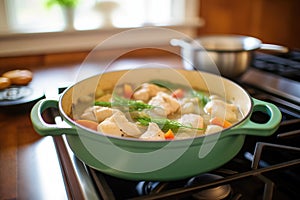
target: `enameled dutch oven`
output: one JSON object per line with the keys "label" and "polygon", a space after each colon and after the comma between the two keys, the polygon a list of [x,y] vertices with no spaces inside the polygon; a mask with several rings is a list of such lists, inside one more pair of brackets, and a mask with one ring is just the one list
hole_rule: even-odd
{"label": "enameled dutch oven", "polygon": [[[145,68],[143,69],[129,70],[109,72],[91,77],[77,83],[65,90],[58,100],[52,100],[44,99],[39,101],[33,108],[31,112],[31,120],[36,131],[43,136],[49,136],[65,135],[71,149],[78,158],[89,166],[107,174],[124,179],[135,180],[156,180],[163,181],[176,180],[186,178],[218,168],[233,158],[239,152],[243,145],[246,135],[268,136],[274,133],[278,126],[281,120],[281,114],[278,108],[272,104],[252,98],[248,94],[242,87],[227,79],[208,73],[196,71],[180,70],[157,68]],[[188,139],[159,141],[147,141],[138,139],[114,137],[103,134],[86,128],[76,123],[73,119],[76,114],[76,105],[83,96],[87,95],[99,88],[103,89],[112,88],[121,82],[123,77],[127,77],[123,81],[134,80],[138,83],[146,82],[155,79],[163,79],[167,81],[175,82],[185,80],[194,88],[205,90],[212,94],[217,94],[223,96],[228,100],[239,106],[243,116],[242,120],[233,126],[220,132]],[[52,124],[48,124],[43,120],[42,115],[43,111],[49,107],[58,108],[64,123]],[[262,111],[270,116],[269,121],[262,124],[253,122],[250,118],[251,114],[256,111]],[[91,100],[88,106],[93,105]],[[178,75],[178,79],[173,77]]]}

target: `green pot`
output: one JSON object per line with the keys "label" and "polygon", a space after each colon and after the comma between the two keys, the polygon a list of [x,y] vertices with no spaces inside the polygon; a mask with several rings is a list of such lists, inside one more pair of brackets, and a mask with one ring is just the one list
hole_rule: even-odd
{"label": "green pot", "polygon": [[[82,161],[89,166],[107,174],[124,179],[135,180],[152,180],[163,181],[176,180],[186,178],[215,169],[223,165],[230,160],[239,152],[243,145],[246,135],[269,136],[275,132],[281,120],[281,113],[275,105],[262,101],[250,97],[246,91],[238,85],[227,79],[212,74],[196,71],[179,70],[160,68],[145,68],[141,69],[118,71],[110,72],[88,78],[75,84],[64,91],[58,101],[44,99],[35,104],[31,112],[31,118],[34,128],[40,135],[47,136],[47,135],[54,136],[65,134],[69,145],[76,156]],[[231,127],[220,132],[188,139],[165,141],[147,141],[136,139],[115,137],[106,135],[86,128],[76,123],[73,119],[77,112],[74,106],[84,95],[90,95],[98,88],[104,89],[111,88],[119,84],[130,81],[137,83],[147,82],[154,79],[162,79],[182,84],[186,84],[192,87],[208,91],[213,94],[218,94],[238,105],[244,117],[238,123]],[[58,109],[64,122],[53,125],[45,123],[40,113],[50,107]],[[261,111],[269,115],[270,119],[265,123],[256,123],[250,120],[250,115],[256,111]],[[92,105],[93,100],[86,102],[86,107]]]}

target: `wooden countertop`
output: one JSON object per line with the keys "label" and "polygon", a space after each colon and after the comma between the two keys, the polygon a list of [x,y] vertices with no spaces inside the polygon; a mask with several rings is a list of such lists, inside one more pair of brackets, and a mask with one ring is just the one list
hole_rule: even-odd
{"label": "wooden countertop", "polygon": [[[30,111],[33,104],[29,104],[26,106],[21,106],[12,112],[9,109],[1,108],[0,117],[0,199],[66,199],[68,198],[60,165],[56,152],[55,146],[53,142],[53,138],[49,136],[43,137],[37,134],[33,129],[30,118]],[[45,90],[50,87],[54,87],[65,86],[76,81],[78,74],[87,75],[95,74],[104,69],[102,65],[98,63],[82,65],[79,62],[78,64],[55,66],[45,66],[33,69],[34,77],[31,83],[34,87],[39,87]],[[182,68],[181,63],[178,57],[163,57],[149,58],[145,59],[140,58],[126,59],[120,59],[113,64],[113,69],[125,69],[140,66],[146,64],[157,63],[176,68]]]}

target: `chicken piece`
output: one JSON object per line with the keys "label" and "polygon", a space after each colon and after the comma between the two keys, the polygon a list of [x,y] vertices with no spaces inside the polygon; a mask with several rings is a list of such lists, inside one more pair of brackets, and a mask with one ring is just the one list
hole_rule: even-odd
{"label": "chicken piece", "polygon": [[117,136],[128,136],[139,137],[142,133],[138,128],[136,124],[128,121],[124,114],[120,112],[115,112],[111,117],[107,118],[102,122],[98,125],[97,130],[100,132]]}
{"label": "chicken piece", "polygon": [[143,84],[142,84],[141,88],[134,92],[133,97],[136,100],[142,100],[144,102],[148,102],[150,98],[154,97],[158,92],[163,91],[164,91],[164,88],[162,88],[154,84],[145,83]]}
{"label": "chicken piece", "polygon": [[200,112],[199,107],[199,103],[198,98],[184,98],[184,100],[183,98],[181,102],[180,100],[181,107],[180,105],[181,110],[181,114],[194,113],[198,113]]}
{"label": "chicken piece", "polygon": [[164,133],[159,127],[156,123],[150,122],[148,128],[140,137],[140,139],[149,140],[165,140]]}
{"label": "chicken piece", "polygon": [[93,110],[94,114],[96,118],[99,123],[103,121],[107,118],[112,116],[115,111],[116,113],[116,109],[114,109],[107,107],[98,107],[98,108]]}
{"label": "chicken piece", "polygon": [[220,126],[216,125],[208,125],[205,132],[206,136],[208,134],[210,134],[222,131],[224,129]]}
{"label": "chicken piece", "polygon": [[94,110],[98,108],[100,106],[92,106],[94,107],[90,107],[85,110],[84,111],[82,115],[81,114],[80,119],[88,120],[97,122],[97,119],[94,113]]}
{"label": "chicken piece", "polygon": [[155,114],[159,116],[165,117],[172,113],[176,112],[180,107],[180,105],[178,101],[173,97],[163,92],[158,92],[157,95],[152,98],[148,103],[148,104],[153,106],[155,107],[151,110],[152,114]]}
{"label": "chicken piece", "polygon": [[182,104],[181,109],[181,114],[193,113],[195,109],[195,107],[193,103],[192,102],[188,102],[184,104]]}
{"label": "chicken piece", "polygon": [[112,115],[111,117],[110,117],[106,119],[97,126],[97,131],[102,133],[111,135],[121,137],[127,136],[128,135],[121,130],[120,129],[115,122],[115,121]]}
{"label": "chicken piece", "polygon": [[186,126],[188,126],[190,127],[202,129],[204,125],[203,123],[203,119],[202,116],[195,114],[183,114],[185,115],[180,116],[182,117],[177,121]]}
{"label": "chicken piece", "polygon": [[237,119],[237,114],[238,108],[234,104],[230,104],[218,99],[214,99],[210,101],[205,105],[204,110],[207,113],[211,115],[211,117],[219,117],[231,122],[235,122],[239,119]]}
{"label": "chicken piece", "polygon": [[128,121],[128,120],[123,113],[119,112],[118,112],[113,115],[115,122],[120,129],[128,135],[135,137],[137,137],[141,135],[142,133],[136,124],[132,122]]}
{"label": "chicken piece", "polygon": [[107,118],[113,115],[113,114],[116,110],[111,108],[98,106],[92,106],[94,107],[87,108],[81,116],[80,119],[82,119],[94,121],[99,123],[106,119]]}

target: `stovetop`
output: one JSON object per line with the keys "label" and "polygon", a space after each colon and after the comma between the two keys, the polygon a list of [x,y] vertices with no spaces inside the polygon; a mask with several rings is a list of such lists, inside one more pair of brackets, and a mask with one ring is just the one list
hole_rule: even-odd
{"label": "stovetop", "polygon": [[282,77],[289,78],[287,79],[298,81],[300,80],[300,51],[291,51],[286,54],[283,54],[279,56],[273,55],[268,54],[258,53],[255,55],[256,57],[252,64],[255,68],[265,71],[269,72],[274,73]]}
{"label": "stovetop", "polygon": [[252,63],[252,67],[247,71],[239,81],[243,84],[247,84],[260,89],[264,91],[273,95],[278,96],[299,105],[300,103],[300,91],[299,87],[300,81],[300,51],[292,51],[290,52],[279,56],[261,53],[256,53],[255,58]]}
{"label": "stovetop", "polygon": [[[238,80],[234,80],[250,93],[251,96],[261,100],[273,103],[279,107],[283,117],[279,129],[271,137],[246,136],[245,142],[243,147],[236,157],[223,166],[213,171],[183,180],[167,182],[143,181],[131,181],[119,179],[102,173],[87,166],[76,158],[68,146],[65,137],[56,137],[54,138],[65,176],[66,184],[68,187],[70,196],[75,199],[80,196],[86,199],[179,199],[241,199],[245,200],[262,199],[300,199],[300,192],[298,188],[300,184],[300,86],[299,69],[300,63],[299,56],[300,52],[290,52],[289,55],[283,55],[279,56],[264,54],[257,54],[252,67]],[[258,112],[252,114],[252,120],[262,123],[268,120],[268,116]],[[271,66],[272,63],[280,68]],[[284,66],[287,70],[283,70]],[[273,69],[272,73],[269,72]]]}

